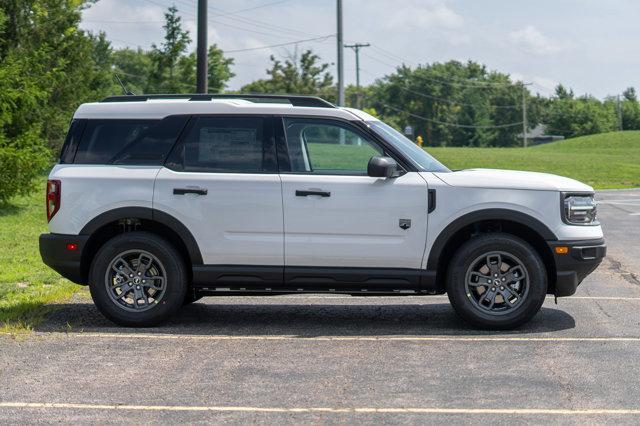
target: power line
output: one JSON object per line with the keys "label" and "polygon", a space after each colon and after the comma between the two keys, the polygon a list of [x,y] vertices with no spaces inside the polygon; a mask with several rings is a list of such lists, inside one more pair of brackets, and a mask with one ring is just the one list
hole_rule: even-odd
{"label": "power line", "polygon": [[495,129],[513,127],[517,126],[521,126],[523,122],[512,123],[500,125],[468,125],[437,120],[418,115],[401,109],[385,103],[381,102],[382,105],[388,108],[408,115],[429,122],[437,124],[444,125],[461,128],[480,129]]}
{"label": "power line", "polygon": [[218,17],[232,15],[238,14],[244,12],[250,11],[278,4],[284,3],[290,1],[288,0],[281,0],[277,1],[256,6],[238,10],[216,15],[211,16],[214,17]]}
{"label": "power line", "polygon": [[486,105],[469,103],[461,102],[454,100],[443,98],[411,90],[401,86],[397,86],[399,89],[412,94],[437,101],[447,103],[454,105],[474,107],[488,107],[500,109],[518,109],[522,106],[518,105],[491,105],[493,104]]}
{"label": "power line", "polygon": [[[420,76],[421,79],[437,82],[443,84],[456,85],[468,87],[481,88],[486,88],[494,86],[512,87],[516,84],[512,83],[487,82],[464,79],[452,79],[449,80],[430,77]],[[375,61],[392,68],[396,69],[400,66],[396,64],[391,64],[387,62],[375,57],[365,53],[362,54],[366,56]]]}
{"label": "power line", "polygon": [[249,51],[264,49],[270,48],[279,47],[307,42],[312,41],[319,41],[321,42],[326,40],[335,36],[334,34],[330,34],[330,35],[300,40],[284,43],[269,45],[250,48],[230,50],[223,50],[223,53],[227,54],[230,53],[235,53]]}
{"label": "power line", "polygon": [[[486,105],[470,103],[462,102],[455,100],[440,97],[409,89],[405,87],[400,86],[396,86],[401,90],[418,96],[433,100],[450,104],[454,105],[474,107],[490,107],[500,109],[518,109],[522,107],[516,104],[510,105],[494,105],[490,104]],[[375,77],[375,75],[365,70],[360,70],[364,73]]]}

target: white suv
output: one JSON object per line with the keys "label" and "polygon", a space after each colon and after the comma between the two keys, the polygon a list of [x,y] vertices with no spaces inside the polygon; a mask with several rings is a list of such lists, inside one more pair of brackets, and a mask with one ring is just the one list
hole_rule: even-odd
{"label": "white suv", "polygon": [[81,105],[76,112],[58,164],[51,171],[47,187],[47,211],[50,233],[40,236],[40,252],[45,263],[73,282],[89,285],[95,304],[106,317],[123,326],[147,326],[160,323],[187,303],[209,295],[267,295],[314,292],[365,295],[426,295],[447,293],[457,313],[475,327],[510,328],[523,324],[538,312],[547,294],[567,297],[600,262],[606,250],[591,187],[577,181],[548,174],[482,169],[451,171],[391,127],[362,111],[337,107],[319,98],[295,96],[245,95],[152,95],[111,97],[100,102]]}

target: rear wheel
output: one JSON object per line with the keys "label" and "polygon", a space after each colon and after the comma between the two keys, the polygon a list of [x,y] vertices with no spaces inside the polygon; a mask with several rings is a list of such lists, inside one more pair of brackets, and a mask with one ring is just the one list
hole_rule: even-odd
{"label": "rear wheel", "polygon": [[119,235],[106,242],[96,255],[93,261],[90,272],[90,290],[93,300],[100,312],[115,323],[125,326],[153,326],[165,321],[181,307],[186,296],[187,280],[185,266],[179,254],[171,244],[154,234],[143,232],[133,232]]}
{"label": "rear wheel", "polygon": [[492,329],[509,329],[517,327],[527,322],[539,311],[546,296],[547,286],[546,270],[540,257],[533,247],[521,239],[508,234],[485,234],[469,241],[459,248],[449,266],[447,281],[447,292],[452,305],[458,314],[466,321],[476,327]]}
{"label": "rear wheel", "polygon": [[196,294],[193,289],[189,289],[186,294],[183,303],[184,306],[186,306],[196,302],[202,298],[204,296]]}

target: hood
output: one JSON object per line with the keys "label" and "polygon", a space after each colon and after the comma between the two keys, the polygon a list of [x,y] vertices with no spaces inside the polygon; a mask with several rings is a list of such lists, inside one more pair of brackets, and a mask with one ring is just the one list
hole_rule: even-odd
{"label": "hood", "polygon": [[466,170],[458,171],[447,173],[435,173],[440,179],[449,185],[463,187],[491,188],[533,190],[538,190],[576,192],[585,192],[593,191],[593,188],[576,180],[552,174],[520,171],[488,169],[470,169]]}

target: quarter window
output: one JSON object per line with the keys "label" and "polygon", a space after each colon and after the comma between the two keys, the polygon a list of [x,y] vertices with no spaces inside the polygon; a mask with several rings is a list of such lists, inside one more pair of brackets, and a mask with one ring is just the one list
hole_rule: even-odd
{"label": "quarter window", "polygon": [[142,136],[157,120],[88,120],[86,127],[78,147],[74,162],[80,164],[107,164],[111,163],[115,156],[122,151],[131,143]]}
{"label": "quarter window", "polygon": [[284,118],[288,153],[291,165],[291,171],[296,173],[365,175],[370,157],[383,155],[383,150],[360,131],[346,124],[330,120],[314,119]]}

